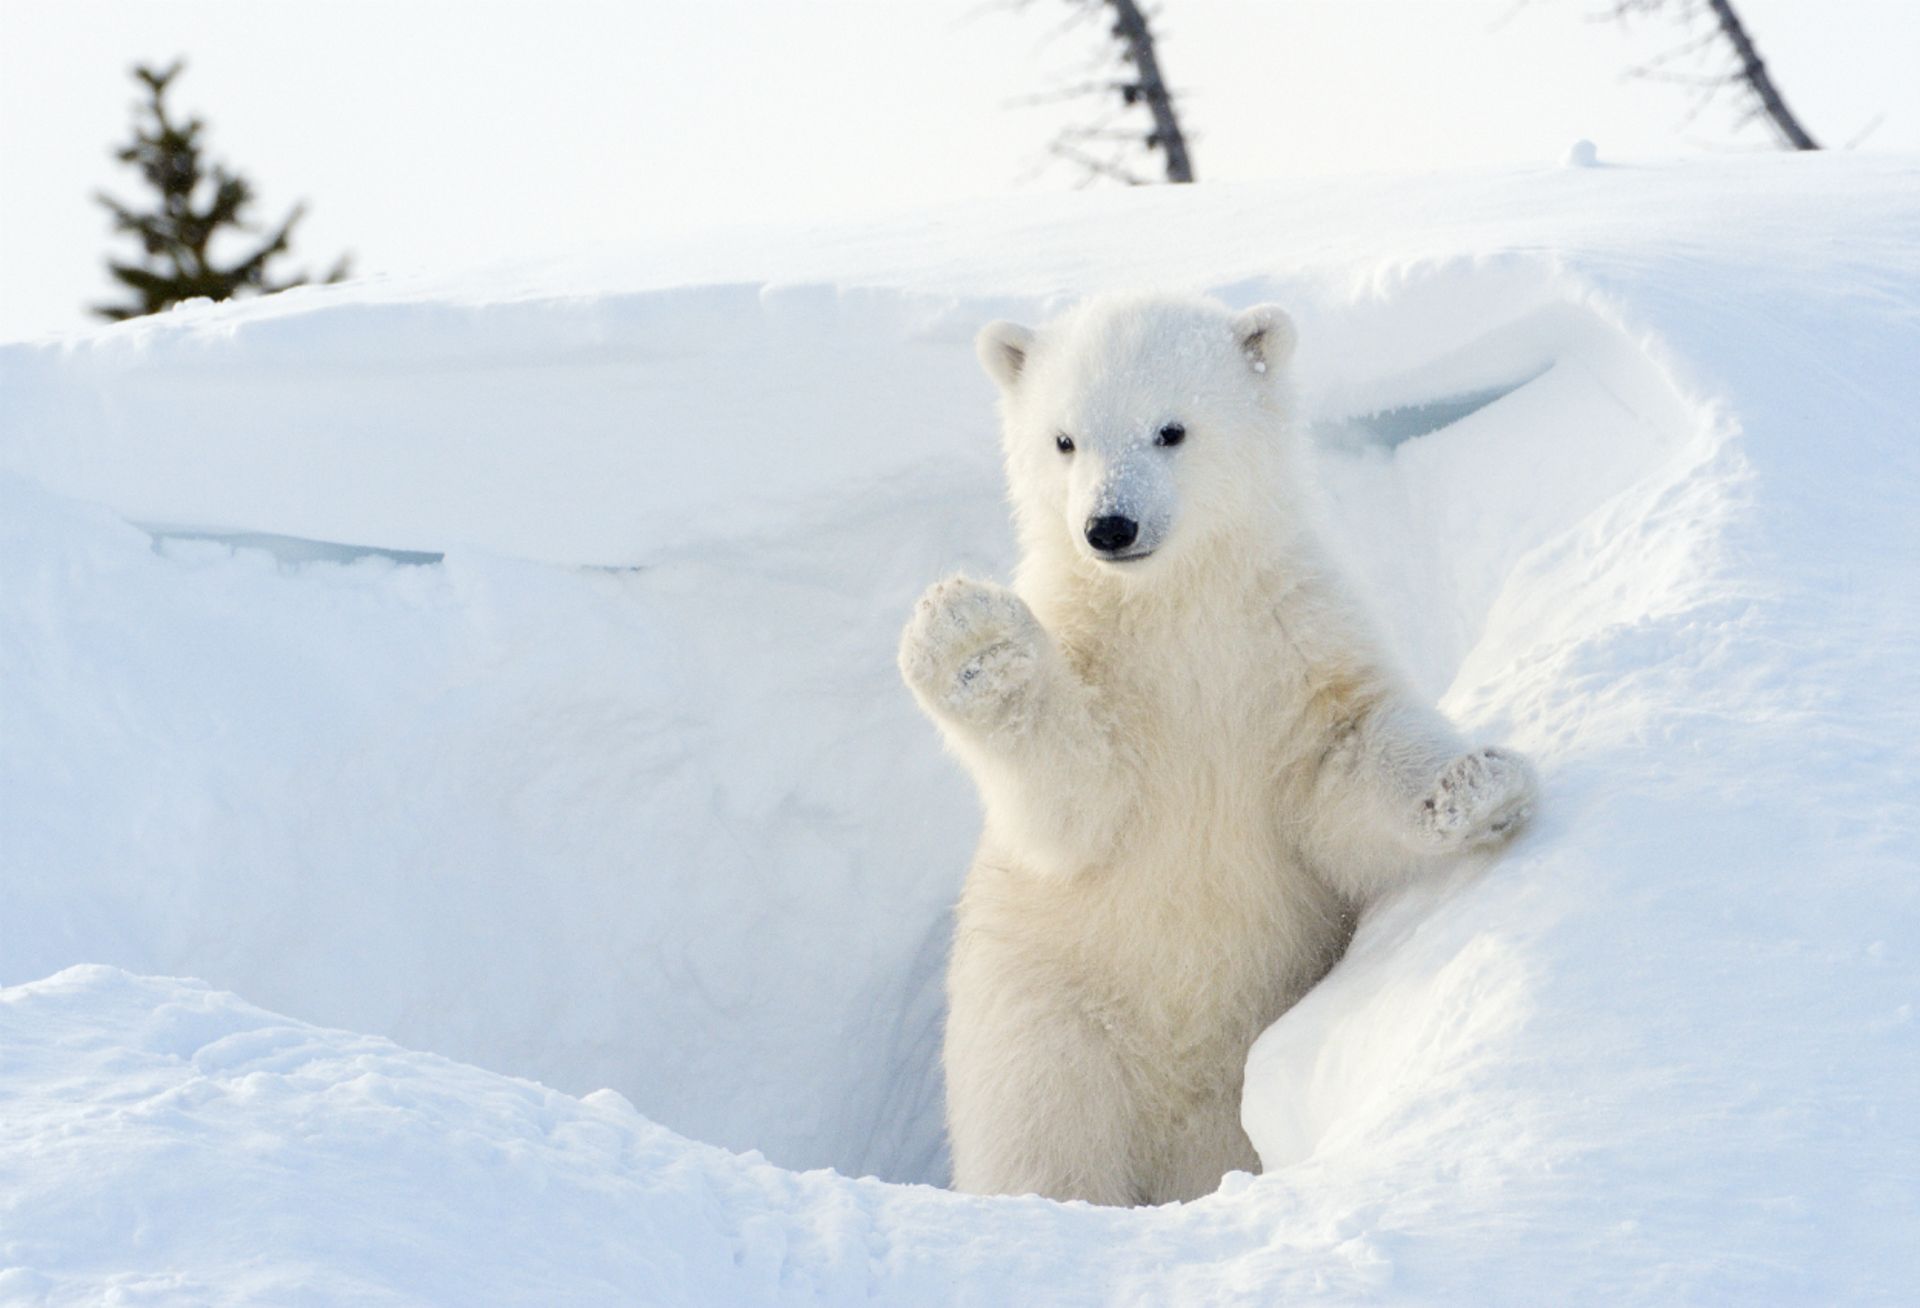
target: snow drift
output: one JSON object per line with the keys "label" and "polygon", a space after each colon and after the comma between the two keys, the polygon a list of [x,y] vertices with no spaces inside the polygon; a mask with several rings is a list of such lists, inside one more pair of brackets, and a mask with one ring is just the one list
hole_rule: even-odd
{"label": "snow drift", "polygon": [[[0,984],[0,1299],[391,1302],[1352,1301],[1894,1299],[1920,1270],[1914,956],[1920,431],[1920,165],[1835,157],[1062,198],[953,210],[926,224],[425,282],[310,289],[0,351]],[[971,797],[896,683],[890,651],[912,596],[955,566],[1003,576],[1010,562],[989,400],[968,342],[989,317],[1041,317],[1073,293],[1147,281],[1295,308],[1329,527],[1418,683],[1479,737],[1510,740],[1542,762],[1550,803],[1539,827],[1500,863],[1382,904],[1333,975],[1255,1046],[1244,1115],[1267,1170],[1196,1204],[1128,1214],[879,1183],[942,1180],[936,1055],[947,914],[975,828]]]}

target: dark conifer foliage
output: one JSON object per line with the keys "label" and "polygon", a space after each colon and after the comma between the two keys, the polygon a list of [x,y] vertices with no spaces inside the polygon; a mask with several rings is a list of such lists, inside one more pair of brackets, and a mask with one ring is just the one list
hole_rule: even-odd
{"label": "dark conifer foliage", "polygon": [[[198,297],[220,300],[248,293],[269,293],[308,282],[305,272],[278,278],[270,266],[288,254],[293,230],[304,214],[304,205],[295,205],[285,219],[264,236],[247,215],[255,197],[250,182],[221,163],[203,160],[201,140],[206,124],[196,116],[179,123],[169,114],[165,96],[185,64],[179,60],[163,71],[137,65],[132,74],[145,89],[147,100],[137,108],[133,140],[115,153],[118,159],[136,168],[155,195],[155,208],[141,213],[102,192],[95,198],[112,213],[115,230],[134,236],[145,256],[140,262],[107,261],[112,275],[134,295],[133,303],[95,306],[94,312],[108,319],[121,320],[153,313],[181,301]],[[251,250],[224,262],[215,255],[214,244],[229,245],[235,236],[252,236]],[[343,256],[323,280],[336,282],[348,275],[349,261]]]}

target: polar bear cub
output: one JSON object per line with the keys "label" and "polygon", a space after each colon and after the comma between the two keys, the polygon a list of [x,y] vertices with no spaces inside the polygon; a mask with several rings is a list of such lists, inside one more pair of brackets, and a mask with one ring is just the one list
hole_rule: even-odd
{"label": "polar bear cub", "polygon": [[1503,748],[1467,749],[1442,717],[1404,690],[1313,538],[1305,507],[1303,439],[1291,421],[1286,371],[1295,336],[1289,317],[1272,305],[1233,314],[1211,301],[1154,295],[1094,299],[1038,331],[999,321],[980,332],[977,351],[1002,394],[1004,451],[1021,556],[1012,588],[956,576],[929,589],[909,622],[899,652],[904,679],[978,785],[985,828],[957,910],[944,1054],[955,1187],[1133,1206],[1209,1194],[1227,1170],[1259,1168],[1238,1116],[1245,1057],[1253,1040],[1326,972],[1346,946],[1359,905],[1402,880],[1502,842],[1527,818],[1536,791],[1528,764]]}

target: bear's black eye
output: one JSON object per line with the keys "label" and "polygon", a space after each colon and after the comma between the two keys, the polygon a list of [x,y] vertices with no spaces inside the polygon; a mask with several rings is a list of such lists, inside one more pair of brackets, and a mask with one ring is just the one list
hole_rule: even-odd
{"label": "bear's black eye", "polygon": [[1055,441],[1056,447],[1062,454],[1071,454],[1075,448],[1075,444],[1071,437],[1064,433],[1056,434]]}
{"label": "bear's black eye", "polygon": [[1160,428],[1156,436],[1155,445],[1168,447],[1180,445],[1186,437],[1186,430],[1182,424],[1177,422],[1171,422]]}

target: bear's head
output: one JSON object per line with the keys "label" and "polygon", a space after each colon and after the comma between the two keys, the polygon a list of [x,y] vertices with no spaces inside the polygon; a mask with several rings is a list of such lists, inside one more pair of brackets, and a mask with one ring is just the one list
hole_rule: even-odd
{"label": "bear's head", "polygon": [[1013,505],[1024,549],[1132,578],[1169,575],[1169,561],[1271,527],[1264,519],[1290,476],[1293,454],[1283,376],[1296,339],[1291,319],[1277,306],[1260,305],[1235,314],[1212,300],[1162,295],[1129,295],[1094,298],[1038,330],[1003,321],[985,326],[975,342],[983,365],[1001,389],[1004,443]]}

